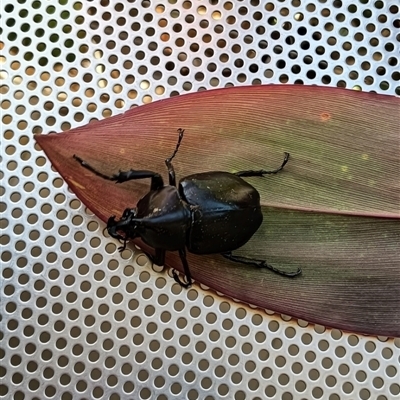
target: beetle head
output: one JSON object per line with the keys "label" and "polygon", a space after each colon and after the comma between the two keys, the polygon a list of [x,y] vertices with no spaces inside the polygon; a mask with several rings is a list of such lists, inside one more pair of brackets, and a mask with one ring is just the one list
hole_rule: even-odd
{"label": "beetle head", "polygon": [[140,236],[139,231],[138,233],[139,220],[135,218],[137,213],[136,208],[132,209],[126,208],[120,220],[118,221],[115,220],[115,216],[110,217],[107,223],[107,230],[111,237],[118,239],[126,241]]}

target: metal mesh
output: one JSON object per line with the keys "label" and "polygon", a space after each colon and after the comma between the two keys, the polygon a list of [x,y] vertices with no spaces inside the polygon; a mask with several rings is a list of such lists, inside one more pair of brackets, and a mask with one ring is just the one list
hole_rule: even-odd
{"label": "metal mesh", "polygon": [[122,399],[330,399],[400,399],[400,340],[359,336],[325,328],[241,304],[198,285],[184,291],[164,272],[155,271],[140,250],[126,251],[119,257],[115,242],[102,234],[104,227],[69,190],[34,143],[33,134],[65,130],[118,113],[130,107],[179,94],[232,85],[270,83],[300,83],[337,86],[400,96],[399,69],[400,16],[398,0],[388,1],[359,0],[225,1],[82,1],[6,0],[2,1],[1,78],[2,84],[1,213],[1,372],[0,399]]}

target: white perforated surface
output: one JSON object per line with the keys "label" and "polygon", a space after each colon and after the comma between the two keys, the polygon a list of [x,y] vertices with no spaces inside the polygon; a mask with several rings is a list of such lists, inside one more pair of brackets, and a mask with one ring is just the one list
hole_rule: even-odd
{"label": "white perforated surface", "polygon": [[1,4],[1,109],[2,113],[1,186],[2,237],[0,399],[110,399],[276,399],[383,400],[400,399],[400,341],[347,334],[239,304],[197,285],[184,291],[164,272],[153,271],[146,257],[137,251],[126,250],[120,258],[116,242],[102,234],[104,226],[77,200],[34,143],[33,134],[65,130],[118,113],[130,107],[179,94],[232,85],[270,83],[301,83],[337,86],[400,96],[399,70],[400,16],[398,0],[311,1],[142,1],[4,0]]}

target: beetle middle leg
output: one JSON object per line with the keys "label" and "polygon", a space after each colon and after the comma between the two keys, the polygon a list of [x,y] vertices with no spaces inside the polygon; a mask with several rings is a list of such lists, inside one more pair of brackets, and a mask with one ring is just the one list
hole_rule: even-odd
{"label": "beetle middle leg", "polygon": [[186,283],[181,281],[178,275],[175,270],[172,271],[173,277],[176,282],[181,286],[184,288],[186,288],[190,287],[192,283],[192,279],[188,263],[186,257],[186,253],[185,249],[181,249],[180,248],[179,253],[181,259],[185,274],[186,278]]}
{"label": "beetle middle leg", "polygon": [[246,257],[233,255],[231,251],[226,253],[222,253],[221,255],[231,261],[232,261],[248,265],[252,265],[259,268],[266,268],[280,275],[288,277],[295,277],[301,274],[302,270],[298,267],[297,271],[287,272],[274,267],[269,264],[264,260],[254,259]]}
{"label": "beetle middle leg", "polygon": [[169,180],[169,185],[174,186],[176,186],[176,178],[174,168],[172,164],[172,161],[175,156],[176,155],[181,143],[183,137],[184,131],[184,129],[180,128],[177,131],[179,134],[178,140],[174,151],[170,157],[165,160],[165,164],[166,164],[168,170]]}
{"label": "beetle middle leg", "polygon": [[280,167],[274,170],[269,170],[271,171],[260,169],[262,170],[252,170],[240,171],[233,174],[240,177],[257,177],[255,176],[261,177],[267,174],[275,174],[282,170],[288,161],[289,159],[289,153],[285,152],[284,155],[285,153],[284,159]]}
{"label": "beetle middle leg", "polygon": [[[192,285],[192,280],[190,271],[188,263],[186,257],[186,253],[185,249],[179,250],[179,255],[183,266],[186,279],[186,282],[182,282],[179,276],[175,270],[172,271],[173,278],[181,287],[187,288]],[[165,263],[165,257],[166,251],[163,249],[155,249],[154,255],[147,254],[147,255],[153,263],[159,266],[163,266]]]}

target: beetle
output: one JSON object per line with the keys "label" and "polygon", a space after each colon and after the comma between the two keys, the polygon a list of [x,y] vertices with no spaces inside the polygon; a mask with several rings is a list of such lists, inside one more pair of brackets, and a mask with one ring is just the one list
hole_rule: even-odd
{"label": "beetle", "polygon": [[163,179],[159,173],[147,170],[137,170],[121,171],[117,174],[107,175],[97,170],[77,155],[73,156],[82,166],[101,178],[119,183],[147,178],[151,178],[150,191],[139,200],[135,208],[126,208],[118,221],[114,215],[108,219],[107,228],[109,235],[124,242],[119,249],[121,253],[126,247],[127,241],[139,237],[156,251],[154,256],[149,256],[156,265],[164,265],[166,251],[178,251],[185,272],[186,282],[182,281],[173,269],[174,281],[186,288],[191,285],[192,279],[186,256],[186,249],[191,253],[202,255],[218,253],[232,261],[269,269],[278,274],[288,277],[294,277],[301,274],[301,269],[291,272],[286,272],[269,265],[266,261],[234,255],[232,252],[247,243],[261,225],[263,218],[261,209],[259,192],[242,177],[262,177],[267,174],[275,174],[282,170],[289,159],[289,153],[285,153],[284,159],[280,167],[274,170],[250,170],[233,173],[218,171],[204,172],[187,176],[181,179],[177,188],[175,172],[172,162],[178,151],[185,131],[179,127],[177,144],[171,156],[165,160],[169,178],[169,185],[165,185]]}

